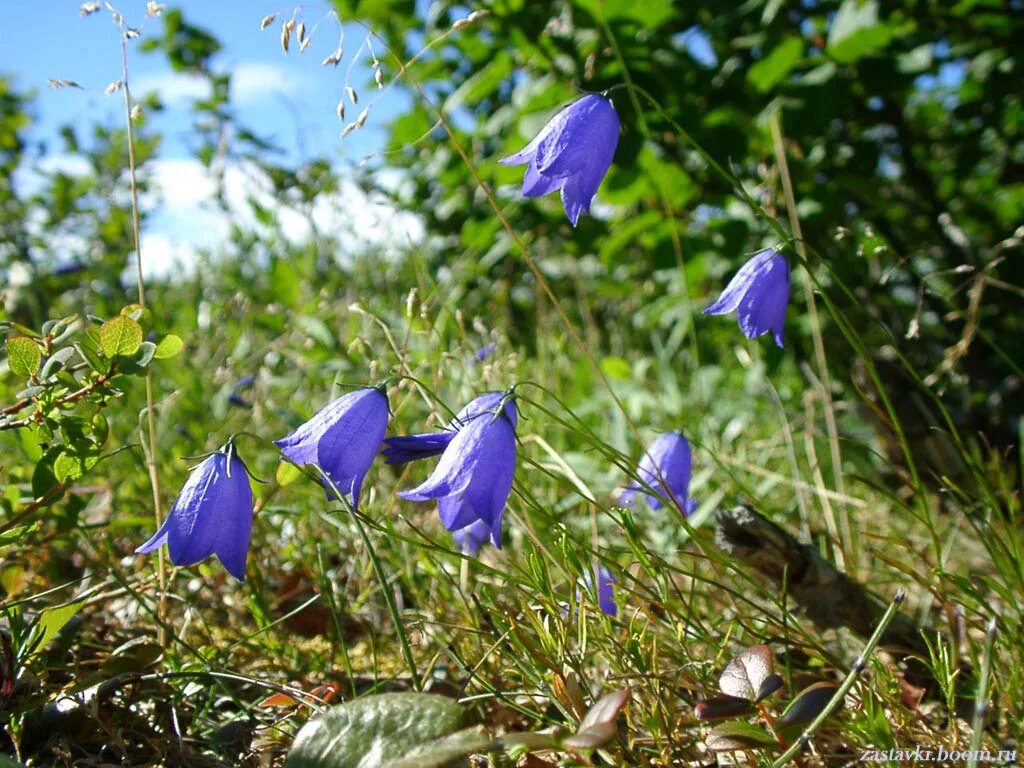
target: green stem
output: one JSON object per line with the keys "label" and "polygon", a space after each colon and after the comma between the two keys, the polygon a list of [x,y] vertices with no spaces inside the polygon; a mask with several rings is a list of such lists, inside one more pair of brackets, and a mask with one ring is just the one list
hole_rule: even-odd
{"label": "green stem", "polygon": [[906,595],[901,588],[896,594],[848,675],[825,707],[807,727],[800,736],[771,766],[771,768],[781,768],[789,763],[803,747],[807,745],[814,733],[841,704],[847,694],[866,667],[867,659],[872,653],[886,630],[894,619]]}
{"label": "green stem", "polygon": [[[126,119],[126,135],[128,147],[129,174],[132,208],[132,228],[134,242],[138,305],[142,308],[146,307],[141,248],[141,229],[133,127],[131,112],[131,98],[128,80],[127,38],[123,17],[119,17],[118,28],[120,39],[122,66],[122,86]],[[148,444],[145,453],[152,494],[155,523],[158,530],[163,521],[157,459],[157,435],[154,404],[155,400],[152,373],[148,366],[145,379],[146,401],[146,415]],[[167,567],[164,551],[161,547],[158,554],[158,572],[160,595],[158,615],[162,620],[166,609],[166,575]],[[159,642],[163,644],[165,637],[161,628]]]}
{"label": "green stem", "polygon": [[356,526],[376,576],[380,584],[386,606],[397,633],[403,657],[410,671],[413,688],[418,691],[423,689],[408,638],[403,627],[396,603],[383,567],[358,512],[336,485],[324,472],[318,472],[321,478],[339,500],[350,515]]}
{"label": "green stem", "polygon": [[993,658],[994,645],[997,628],[997,619],[991,618],[986,630],[984,650],[981,673],[977,689],[975,693],[975,707],[972,727],[973,727],[968,768],[976,768],[981,747],[986,715],[988,708],[988,690]]}

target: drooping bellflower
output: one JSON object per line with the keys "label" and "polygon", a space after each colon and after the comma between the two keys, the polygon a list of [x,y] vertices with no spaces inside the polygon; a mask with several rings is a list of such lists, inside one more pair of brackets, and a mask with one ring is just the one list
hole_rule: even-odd
{"label": "drooping bellflower", "polygon": [[475,557],[483,543],[491,537],[492,533],[491,525],[479,519],[465,527],[452,532],[453,539],[463,554]]}
{"label": "drooping bellflower", "polygon": [[643,491],[648,486],[660,496],[675,499],[682,507],[683,512],[688,515],[696,509],[697,503],[688,498],[688,490],[691,476],[692,464],[691,450],[688,442],[679,432],[669,432],[658,437],[648,448],[638,467],[637,473],[643,482],[633,481],[620,496],[620,503],[624,506],[633,506],[637,492],[644,492],[652,509],[660,509],[664,504],[656,495]]}
{"label": "drooping bellflower", "polygon": [[[594,590],[596,575],[596,592],[599,608],[605,615],[613,617],[617,615],[618,609],[615,602],[614,585],[617,581],[615,577],[604,564],[599,564],[590,571],[586,572],[583,577],[578,580],[578,586],[576,597],[577,603],[583,602],[584,596],[583,589]],[[575,612],[570,609],[570,604],[563,604],[562,616],[566,619],[575,618]]]}
{"label": "drooping bellflower", "polygon": [[617,615],[618,611],[614,596],[614,585],[617,580],[604,564],[600,564],[595,569],[597,588],[598,605],[600,609],[605,615],[613,617]]}
{"label": "drooping bellflower", "polygon": [[315,465],[342,493],[351,495],[353,507],[357,507],[362,483],[383,441],[389,417],[388,397],[381,388],[365,387],[348,393],[331,402],[291,434],[274,442],[285,456],[297,465]]}
{"label": "drooping bellflower", "polygon": [[620,124],[616,111],[608,99],[598,94],[587,94],[564,108],[552,118],[529,144],[517,153],[500,160],[501,164],[512,165],[528,164],[522,186],[522,195],[535,198],[560,189],[564,209],[572,225],[576,225],[582,211],[589,211],[592,200],[613,159],[618,140]]}
{"label": "drooping bellflower", "polygon": [[[515,428],[506,408],[479,413],[468,418],[455,434],[443,452],[436,468],[425,482],[413,489],[398,494],[401,498],[411,501],[437,500],[441,521],[448,531],[458,531],[479,521],[486,525],[491,542],[496,548],[501,548],[501,525],[504,508],[511,491],[516,459]],[[470,536],[483,530],[478,526]]]}
{"label": "drooping bellflower", "polygon": [[230,444],[219,451],[211,454],[193,469],[163,523],[154,535],[135,551],[139,554],[148,554],[166,543],[171,563],[181,566],[193,565],[214,553],[227,570],[240,581],[244,581],[252,522],[253,497],[246,468]]}
{"label": "drooping bellflower", "polygon": [[445,431],[439,432],[390,437],[384,440],[385,446],[383,453],[387,464],[400,465],[415,460],[432,457],[442,453],[455,436],[460,427],[476,416],[483,413],[494,412],[504,400],[504,412],[511,422],[514,431],[517,426],[518,416],[514,400],[505,398],[505,392],[491,391],[479,395],[462,408],[448,425]]}
{"label": "drooping bellflower", "polygon": [[703,311],[707,315],[721,315],[736,311],[740,327],[746,338],[753,339],[771,331],[778,346],[782,349],[785,316],[790,290],[789,265],[785,257],[775,249],[766,249],[759,252],[746,262],[735,275],[717,300]]}

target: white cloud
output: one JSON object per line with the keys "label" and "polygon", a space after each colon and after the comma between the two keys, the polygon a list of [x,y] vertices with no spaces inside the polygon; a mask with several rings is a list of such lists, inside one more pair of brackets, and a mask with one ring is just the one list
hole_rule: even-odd
{"label": "white cloud", "polygon": [[[304,89],[302,82],[295,74],[290,74],[284,67],[266,62],[248,61],[238,64],[231,72],[232,102],[244,106],[264,102],[278,94],[293,94]],[[155,92],[166,105],[174,105],[205,98],[210,95],[210,86],[206,79],[193,74],[166,72],[140,75],[130,84],[134,95],[139,96]]]}
{"label": "white cloud", "polygon": [[243,62],[234,68],[231,79],[232,95],[237,104],[248,104],[263,101],[278,94],[292,94],[302,89],[301,83],[294,73],[290,75],[283,67],[261,62]]}
{"label": "white cloud", "polygon": [[165,105],[173,105],[209,97],[210,91],[209,83],[203,78],[196,75],[181,73],[168,72],[164,73],[141,75],[129,83],[134,96],[141,97],[150,93],[156,93]]}
{"label": "white cloud", "polygon": [[143,274],[146,279],[165,277],[172,274],[190,271],[194,265],[195,259],[195,249],[194,245],[185,241],[162,234],[152,233],[144,233],[141,239],[141,251],[143,259]]}
{"label": "white cloud", "polygon": [[152,237],[152,242],[143,244],[144,267],[147,273],[165,275],[174,270],[191,269],[198,249],[214,250],[227,239],[231,219],[246,229],[260,230],[262,225],[251,211],[250,200],[271,212],[285,238],[296,245],[312,237],[314,227],[321,236],[333,236],[352,246],[345,250],[348,256],[371,250],[377,255],[389,255],[404,249],[408,244],[422,242],[426,234],[419,216],[395,208],[383,195],[367,195],[355,182],[342,180],[338,192],[319,196],[308,210],[280,203],[272,194],[269,181],[258,167],[249,163],[227,166],[223,174],[223,199],[228,211],[224,211],[214,204],[216,185],[208,169],[195,160],[155,160],[149,166],[156,196],[145,202],[151,213],[144,227],[144,240]]}

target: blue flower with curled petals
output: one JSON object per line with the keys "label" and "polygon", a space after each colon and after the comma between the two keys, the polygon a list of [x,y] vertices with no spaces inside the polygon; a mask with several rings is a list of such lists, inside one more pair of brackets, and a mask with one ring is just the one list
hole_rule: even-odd
{"label": "blue flower with curled petals", "polygon": [[147,554],[166,544],[171,562],[179,566],[193,565],[215,554],[227,570],[240,581],[244,581],[253,515],[253,497],[246,468],[230,444],[211,454],[192,470],[162,525],[148,541],[136,549],[137,554]]}
{"label": "blue flower with curled petals", "polygon": [[348,393],[331,402],[291,434],[274,442],[285,456],[297,465],[314,465],[320,469],[342,493],[351,495],[353,508],[358,508],[358,500],[363,480],[382,444],[389,419],[389,407],[387,395],[379,388],[365,387]]}
{"label": "blue flower with curled petals", "polygon": [[[442,524],[448,531],[458,531],[479,521],[487,526],[491,542],[496,548],[501,548],[501,527],[503,512],[512,488],[516,457],[515,429],[506,408],[494,411],[478,413],[461,426],[443,452],[436,468],[427,480],[416,488],[397,494],[404,499],[417,502],[436,500]],[[478,525],[477,534],[482,530]]]}
{"label": "blue flower with curled petals", "polygon": [[459,428],[471,419],[482,413],[494,412],[504,400],[504,412],[510,420],[514,430],[517,426],[518,416],[514,400],[510,398],[506,399],[503,392],[491,391],[479,395],[461,409],[443,432],[397,436],[386,438],[383,453],[387,464],[400,465],[413,461],[438,455],[442,453],[455,436]]}
{"label": "blue flower with curled petals", "polygon": [[671,432],[659,436],[648,448],[638,467],[637,474],[643,482],[633,481],[622,494],[619,501],[622,506],[633,506],[636,494],[649,486],[657,495],[645,493],[651,509],[660,509],[664,504],[658,496],[675,499],[682,507],[683,512],[688,515],[696,509],[697,503],[687,497],[692,468],[692,457],[689,443],[680,433]]}
{"label": "blue flower with curled petals", "polygon": [[564,209],[572,225],[576,226],[581,213],[590,209],[591,202],[613,159],[618,140],[620,124],[616,111],[608,99],[598,94],[587,94],[558,112],[529,144],[519,152],[500,160],[501,164],[512,165],[528,164],[522,186],[522,195],[535,198],[560,189]]}
{"label": "blue flower with curled petals", "polygon": [[721,315],[736,311],[741,330],[747,338],[753,339],[771,331],[778,347],[782,348],[785,317],[790,291],[790,269],[786,258],[775,249],[765,249],[756,254],[742,266],[716,301],[704,310],[704,314]]}

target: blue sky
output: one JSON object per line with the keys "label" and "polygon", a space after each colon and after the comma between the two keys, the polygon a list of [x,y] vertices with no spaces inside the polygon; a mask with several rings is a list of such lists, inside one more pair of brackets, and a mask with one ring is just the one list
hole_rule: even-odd
{"label": "blue sky", "polygon": [[[313,41],[303,54],[293,40],[288,56],[280,48],[280,25],[291,13],[291,6],[265,30],[259,30],[262,17],[282,10],[275,0],[186,0],[176,4],[190,23],[210,31],[224,46],[214,61],[215,70],[232,72],[232,101],[241,124],[274,141],[295,161],[324,155],[342,172],[384,146],[388,121],[408,107],[409,97],[397,86],[377,91],[367,64],[366,32],[356,25],[344,26],[344,57],[338,67],[321,67],[321,61],[336,50],[342,30],[325,2],[303,5],[302,14]],[[67,122],[84,130],[97,122],[119,127],[124,121],[122,95],[105,95],[107,85],[121,78],[120,36],[107,8],[82,19],[79,14],[80,0],[6,0],[4,13],[5,45],[0,47],[0,73],[13,79],[16,90],[33,92],[31,142],[40,147],[41,167],[75,172],[75,160],[65,155],[56,131]],[[120,0],[114,4],[131,27],[141,28],[141,38],[129,41],[129,82],[135,95],[157,90],[167,109],[150,117],[152,128],[163,134],[160,157],[151,169],[163,194],[152,206],[142,251],[157,272],[166,272],[198,247],[213,248],[226,233],[226,223],[207,206],[213,184],[190,152],[191,100],[206,95],[201,81],[173,72],[160,52],[141,53],[139,40],[163,35],[163,20],[146,17],[146,0]],[[325,201],[318,215],[326,222],[335,220],[339,210],[352,215],[346,224],[374,228],[378,220],[389,221],[394,212],[346,188],[344,200]],[[372,105],[365,126],[342,139],[336,106],[348,82],[361,96],[358,106],[347,103],[346,121],[353,121],[364,107]],[[254,181],[240,172],[228,180],[241,209]],[[50,89],[49,79],[67,79],[79,83],[83,88]],[[25,188],[34,184],[32,173],[21,173],[17,181]],[[403,238],[415,235],[404,227],[395,236]]]}
{"label": "blue sky", "polygon": [[[381,95],[365,128],[340,141],[341,124],[335,114],[335,106],[344,89],[347,71],[366,34],[359,26],[345,25],[345,58],[338,67],[322,67],[319,63],[337,47],[339,28],[326,2],[303,5],[307,29],[319,24],[307,52],[299,54],[293,40],[289,56],[280,51],[280,16],[266,31],[259,30],[260,19],[281,9],[275,0],[185,0],[177,4],[188,21],[213,33],[224,46],[214,65],[235,74],[234,96],[242,122],[279,141],[291,154],[322,155],[355,161],[383,145],[382,125],[409,102],[395,87]],[[0,72],[14,76],[17,87],[36,91],[34,138],[54,139],[56,127],[68,121],[81,125],[104,120],[113,123],[123,120],[119,96],[104,96],[105,86],[120,78],[121,63],[117,30],[105,8],[86,18],[79,17],[79,0],[9,0],[5,4],[5,45],[0,48]],[[157,88],[165,98],[169,110],[157,120],[157,126],[167,132],[165,153],[172,158],[188,154],[181,137],[189,124],[188,101],[201,93],[196,82],[172,72],[160,53],[141,53],[136,39],[129,42],[129,78],[136,92]],[[145,18],[146,0],[121,0],[115,4],[130,26],[141,27],[143,38],[162,35],[162,19]],[[376,89],[361,86],[371,77],[368,69],[359,65],[350,72],[351,81],[364,99],[357,109],[349,105],[347,117],[352,120]],[[48,88],[49,78],[71,79],[81,84],[85,90]]]}

